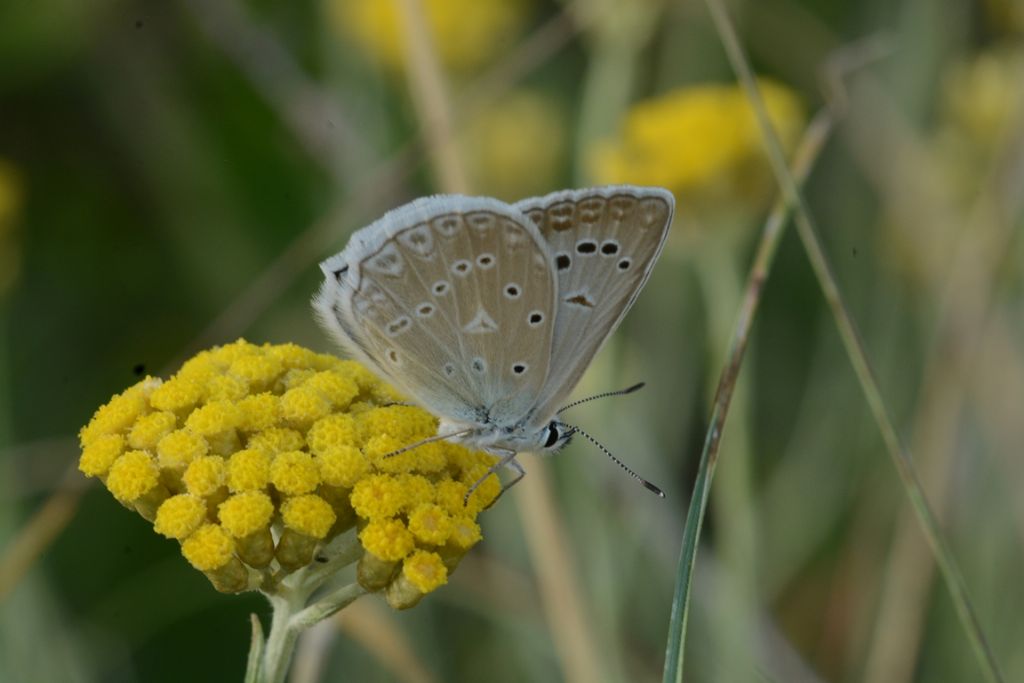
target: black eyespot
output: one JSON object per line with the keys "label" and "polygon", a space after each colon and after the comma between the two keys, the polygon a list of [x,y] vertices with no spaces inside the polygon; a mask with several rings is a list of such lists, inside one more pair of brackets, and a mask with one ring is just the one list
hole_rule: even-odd
{"label": "black eyespot", "polygon": [[544,444],[544,448],[549,448],[553,446],[558,440],[560,435],[558,429],[554,423],[550,423],[548,427],[548,433],[547,438]]}
{"label": "black eyespot", "polygon": [[597,248],[597,243],[591,240],[584,240],[577,243],[576,249],[578,253],[583,254],[592,254],[596,252]]}
{"label": "black eyespot", "polygon": [[428,304],[423,304],[418,307],[417,312],[420,316],[428,316],[432,314],[434,309],[432,305]]}
{"label": "black eyespot", "polygon": [[389,350],[388,352],[388,356],[391,361],[395,363],[399,362],[398,361],[398,356],[395,350]]}
{"label": "black eyespot", "polygon": [[618,262],[617,266],[619,270],[625,271],[630,267],[631,263],[630,259],[623,259]]}
{"label": "black eyespot", "polygon": [[543,314],[539,312],[534,312],[529,315],[528,321],[532,325],[536,325],[540,324],[543,320]]}
{"label": "black eyespot", "polygon": [[449,285],[447,282],[442,280],[435,283],[432,288],[435,295],[442,295],[448,291]]}
{"label": "black eyespot", "polygon": [[521,375],[526,371],[527,367],[524,363],[515,363],[512,367],[513,373],[517,375]]}
{"label": "black eyespot", "polygon": [[478,265],[485,268],[489,266],[493,263],[494,259],[490,254],[483,254],[478,257],[477,260]]}
{"label": "black eyespot", "polygon": [[601,253],[605,255],[613,255],[619,252],[619,244],[613,241],[605,241],[601,246]]}
{"label": "black eyespot", "polygon": [[520,290],[518,286],[514,284],[508,284],[505,289],[506,295],[511,298],[515,298],[519,296]]}
{"label": "black eyespot", "polygon": [[571,264],[571,260],[569,255],[565,254],[558,254],[555,259],[557,270],[565,270],[569,268]]}
{"label": "black eyespot", "polygon": [[474,371],[478,373],[483,373],[486,369],[486,364],[482,358],[477,357],[472,360],[471,366]]}

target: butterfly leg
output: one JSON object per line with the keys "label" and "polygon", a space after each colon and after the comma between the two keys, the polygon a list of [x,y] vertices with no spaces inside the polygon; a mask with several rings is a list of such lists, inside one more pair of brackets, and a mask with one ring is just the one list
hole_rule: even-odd
{"label": "butterfly leg", "polygon": [[503,484],[501,490],[488,507],[494,504],[509,489],[521,480],[525,475],[525,471],[519,462],[515,460],[517,452],[510,449],[492,449],[503,454],[500,460],[490,467],[486,473],[471,486],[465,496],[464,503],[468,505],[468,500],[471,494],[490,476],[497,473],[501,469],[506,466],[513,470],[516,474],[514,478],[507,484]]}

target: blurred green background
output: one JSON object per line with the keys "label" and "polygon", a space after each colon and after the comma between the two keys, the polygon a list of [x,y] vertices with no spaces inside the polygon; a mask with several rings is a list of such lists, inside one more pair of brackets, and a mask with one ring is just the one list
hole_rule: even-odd
{"label": "blurred green background", "polygon": [[[679,541],[709,408],[757,235],[775,193],[754,125],[702,2],[586,0],[325,0],[315,3],[221,0],[0,3],[0,681],[240,681],[248,643],[248,612],[269,613],[260,595],[222,596],[163,538],[76,472],[77,432],[99,405],[147,373],[167,375],[194,351],[240,337],[331,350],[307,304],[321,277],[315,263],[342,248],[351,232],[412,197],[454,189],[509,199],[603,182],[661,183],[676,192],[681,210],[668,245],[642,297],[577,390],[578,396],[647,380],[643,393],[579,407],[572,418],[669,494],[664,502],[649,495],[583,440],[538,467],[549,468],[556,511],[547,521],[566,533],[560,549],[521,516],[531,499],[517,487],[483,517],[485,538],[443,588],[408,613],[392,613],[372,596],[319,627],[301,643],[293,681],[515,681],[660,681]],[[813,113],[831,102],[838,122],[805,190],[899,430],[910,444],[1007,680],[1024,680],[1024,420],[1024,309],[1021,305],[1024,191],[1024,6],[1019,0],[754,0],[730,4],[784,140],[792,149]],[[980,671],[907,505],[798,239],[787,235],[767,285],[727,430],[696,577],[687,662],[689,681],[971,681]],[[546,590],[544,565],[567,551],[568,592]],[[871,56],[837,88],[826,67]],[[413,56],[416,45],[433,51],[442,79]]]}

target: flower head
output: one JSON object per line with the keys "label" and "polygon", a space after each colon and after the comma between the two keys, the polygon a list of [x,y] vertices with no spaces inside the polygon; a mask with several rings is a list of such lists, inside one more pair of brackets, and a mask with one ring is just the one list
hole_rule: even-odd
{"label": "flower head", "polygon": [[[756,117],[743,89],[736,85],[703,84],[680,88],[655,98],[637,103],[627,114],[618,139],[606,143],[595,150],[591,160],[592,174],[602,182],[663,186],[691,200],[713,200],[757,197],[770,179],[769,170],[762,150],[761,135]],[[784,86],[762,78],[758,83],[769,116],[787,150],[795,144],[803,123],[802,109],[795,94]]]}
{"label": "flower head", "polygon": [[363,546],[358,576],[366,589],[384,590],[392,606],[407,608],[443,583],[460,558],[481,538],[475,518],[501,491],[496,476],[487,476],[496,458],[443,441],[426,444],[390,458],[389,453],[436,434],[437,420],[419,408],[393,404],[398,395],[358,364],[289,345],[254,345],[242,340],[197,354],[166,382],[150,377],[112,398],[81,431],[80,470],[88,476],[98,477],[118,500],[153,521],[155,531],[180,543],[185,558],[221,591],[271,590],[285,575],[311,565],[318,551],[340,534],[358,526],[353,542]]}
{"label": "flower head", "polygon": [[[424,0],[423,7],[434,45],[443,64],[453,69],[468,70],[480,66],[499,53],[518,32],[527,14],[529,0]],[[394,70],[404,65],[406,41],[400,14],[400,3],[390,0],[329,0],[328,9],[334,25],[348,36],[353,37],[366,52]]]}

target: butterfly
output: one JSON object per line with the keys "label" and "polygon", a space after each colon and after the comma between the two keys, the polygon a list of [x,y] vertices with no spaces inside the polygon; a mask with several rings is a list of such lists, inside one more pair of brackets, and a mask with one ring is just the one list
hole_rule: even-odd
{"label": "butterfly", "polygon": [[[587,434],[558,420],[560,408],[596,354],[636,300],[663,247],[674,214],[674,195],[661,188],[620,185],[561,191],[509,204],[493,198],[446,195],[427,196],[395,209],[353,235],[343,251],[319,264],[326,278],[312,304],[319,322],[349,353],[441,420],[437,436],[504,456],[496,466],[511,465],[521,478],[523,471],[514,458],[520,452],[553,453],[565,445],[574,433]],[[616,459],[617,463],[655,492],[663,494]]]}

